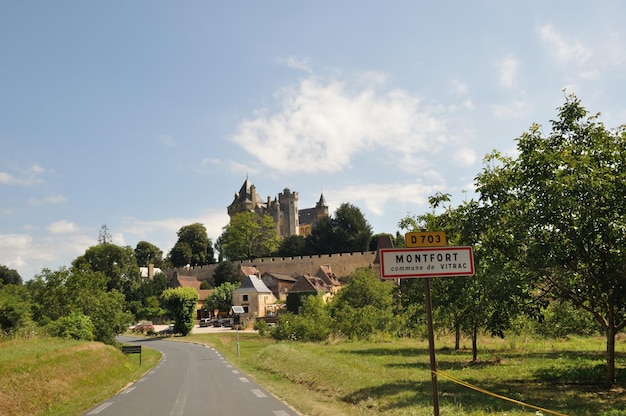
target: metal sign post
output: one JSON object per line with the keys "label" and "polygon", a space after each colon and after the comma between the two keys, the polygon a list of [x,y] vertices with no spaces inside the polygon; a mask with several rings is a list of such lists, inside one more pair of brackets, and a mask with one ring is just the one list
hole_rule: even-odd
{"label": "metal sign post", "polygon": [[380,249],[380,262],[381,278],[386,279],[409,278],[424,278],[425,284],[425,297],[428,331],[432,392],[434,412],[434,416],[439,416],[439,408],[436,359],[435,355],[431,292],[431,277],[444,276],[469,276],[474,274],[473,251],[471,247],[445,247],[446,237],[443,231],[432,232],[406,233],[406,246],[415,248]]}

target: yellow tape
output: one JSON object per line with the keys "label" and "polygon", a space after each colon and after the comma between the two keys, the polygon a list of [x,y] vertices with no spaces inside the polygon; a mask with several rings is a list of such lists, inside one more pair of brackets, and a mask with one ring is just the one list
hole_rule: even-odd
{"label": "yellow tape", "polygon": [[550,414],[558,416],[567,416],[565,414],[536,406],[532,405],[513,399],[493,393],[451,376],[438,371],[434,373],[441,376],[461,385],[479,392],[504,400],[537,410]]}

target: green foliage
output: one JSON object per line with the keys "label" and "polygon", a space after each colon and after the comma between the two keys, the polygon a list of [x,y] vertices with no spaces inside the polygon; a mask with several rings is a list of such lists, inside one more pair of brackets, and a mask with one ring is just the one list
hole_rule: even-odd
{"label": "green foliage", "polygon": [[354,339],[366,339],[379,332],[387,332],[393,318],[393,310],[392,283],[381,281],[377,270],[373,268],[356,270],[350,277],[348,282],[335,297],[331,304],[332,327],[334,332],[338,335]]}
{"label": "green foliage", "polygon": [[238,283],[239,279],[237,269],[235,265],[230,261],[226,260],[219,263],[216,267],[214,271],[213,276],[214,286],[218,287],[227,282],[232,283]]}
{"label": "green foliage", "polygon": [[240,286],[241,282],[233,283],[229,282],[225,282],[215,288],[213,292],[207,297],[205,305],[205,310],[212,312],[216,310],[220,312],[228,312],[231,310],[232,302],[232,297],[233,291],[237,289]]}
{"label": "green foliage", "polygon": [[573,335],[578,335],[587,336],[599,334],[599,326],[597,322],[591,314],[572,305],[571,302],[564,301],[562,302],[554,302],[545,310],[543,319],[539,322],[535,323],[534,327],[539,334],[546,337],[555,338],[562,338]]}
{"label": "green foliage", "polygon": [[268,257],[278,249],[280,242],[280,238],[276,229],[273,218],[268,215],[260,216],[253,212],[243,212],[235,215],[231,218],[229,224],[224,227],[222,235],[218,239],[217,243],[220,253],[228,260],[248,260],[261,257]]}
{"label": "green foliage", "polygon": [[107,290],[117,290],[126,295],[131,293],[139,285],[140,277],[140,272],[135,257],[133,249],[129,246],[119,246],[108,243],[101,243],[86,250],[84,255],[78,257],[72,262],[72,266],[77,269],[84,271],[102,272],[107,278]]}
{"label": "green foliage", "polygon": [[215,263],[213,244],[207,233],[206,227],[200,223],[195,223],[190,225],[184,226],[177,232],[178,239],[168,256],[169,261],[173,267],[183,267],[187,265],[198,266],[211,264]]}
{"label": "green foliage", "polygon": [[559,109],[558,119],[552,121],[552,132],[544,137],[541,127],[535,124],[517,140],[518,158],[504,157],[495,151],[486,158],[487,166],[477,178],[477,188],[489,214],[489,223],[496,224],[502,252],[509,262],[519,264],[518,269],[534,272],[540,288],[556,299],[570,300],[572,304],[593,314],[607,335],[607,384],[612,384],[615,378],[615,334],[626,326],[626,162],[626,125],[610,131],[597,118],[597,114],[591,117],[575,96],[570,95]]}
{"label": "green foliage", "polygon": [[192,331],[198,297],[198,293],[192,288],[186,287],[178,287],[180,288],[167,289],[161,294],[161,299],[166,309],[170,312],[170,316],[174,318],[174,329],[175,333],[179,333],[183,336],[187,335]]}
{"label": "green foliage", "polygon": [[327,340],[330,333],[331,322],[328,307],[321,296],[308,296],[304,302],[301,314],[297,315],[289,313],[284,315],[279,316],[278,323],[271,331],[271,335],[274,339],[281,340],[294,341],[315,342]]}
{"label": "green foliage", "polygon": [[0,331],[5,333],[12,332],[30,322],[31,311],[30,308],[30,303],[28,299],[28,294],[25,287],[11,284],[0,286]]}
{"label": "green foliage", "polygon": [[103,273],[86,270],[61,268],[57,271],[44,270],[32,280],[26,284],[32,303],[33,319],[42,326],[77,313],[89,317],[95,328],[94,334],[95,340],[107,343],[113,343],[116,335],[123,332],[132,319],[132,315],[125,311],[125,300],[124,295],[116,290],[107,290],[107,278]]}
{"label": "green foliage", "polygon": [[140,267],[147,267],[150,263],[159,268],[162,267],[164,263],[163,258],[163,251],[156,246],[148,242],[144,241],[139,241],[134,250],[135,256],[137,263]]}
{"label": "green foliage", "polygon": [[18,272],[3,265],[0,265],[0,286],[4,284],[22,285],[22,279]]}
{"label": "green foliage", "polygon": [[66,316],[64,316],[53,322],[51,322],[48,326],[49,333],[54,336],[66,339],[69,339],[91,341],[95,339],[95,335],[96,329],[89,317],[81,313],[75,311]]}
{"label": "green foliage", "polygon": [[324,217],[318,220],[313,227],[310,235],[306,237],[305,243],[308,254],[326,254],[348,252],[360,252],[369,250],[369,244],[372,234],[372,230],[370,225],[364,217],[359,208],[348,203],[343,203],[336,210],[333,217]]}
{"label": "green foliage", "polygon": [[305,255],[307,254],[306,247],[306,241],[304,236],[300,235],[292,235],[284,238],[281,243],[280,246],[274,255],[278,257],[293,257]]}

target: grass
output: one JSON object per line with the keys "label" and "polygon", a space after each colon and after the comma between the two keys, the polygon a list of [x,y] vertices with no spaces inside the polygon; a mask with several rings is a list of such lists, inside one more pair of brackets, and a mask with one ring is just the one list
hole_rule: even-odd
{"label": "grass", "polygon": [[[241,357],[237,357],[235,333],[195,334],[179,340],[193,340],[210,345],[222,352],[233,364],[304,414],[315,416],[384,414],[389,415],[429,415],[433,414],[428,343],[420,340],[386,340],[375,342],[281,343],[253,334],[239,333]],[[435,341],[438,372],[439,407],[441,416],[518,415],[554,414],[607,416],[626,415],[625,372],[626,355],[623,340],[619,340],[616,363],[618,378],[616,386],[610,389],[603,388],[605,361],[603,352],[605,348],[604,338],[573,338],[566,340],[548,340],[529,337],[512,336],[504,339],[494,338],[480,339],[479,361],[471,362],[471,349],[465,346],[455,352],[452,339],[442,338]],[[443,374],[485,390],[488,394],[464,386],[445,378]],[[501,396],[537,407],[526,407],[496,396]]]}
{"label": "grass", "polygon": [[130,382],[139,378],[146,371],[157,363],[161,356],[159,352],[145,348],[142,353],[142,365],[139,367],[139,358],[137,354],[125,355],[116,347],[94,342],[73,341],[56,338],[30,338],[0,341],[0,415],[7,416],[36,415],[57,416],[78,415],[94,405],[112,396]]}

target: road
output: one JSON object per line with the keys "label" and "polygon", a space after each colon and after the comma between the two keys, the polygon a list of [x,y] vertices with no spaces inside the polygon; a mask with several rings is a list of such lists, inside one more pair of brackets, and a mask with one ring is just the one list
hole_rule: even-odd
{"label": "road", "polygon": [[264,415],[273,416],[295,416],[299,414],[234,368],[216,350],[202,345],[183,342],[173,342],[160,339],[146,338],[120,337],[119,340],[130,345],[141,345],[161,351],[163,357],[159,364],[142,378],[129,386],[117,395],[87,411],[84,416],[185,416],[208,415],[250,416]]}

